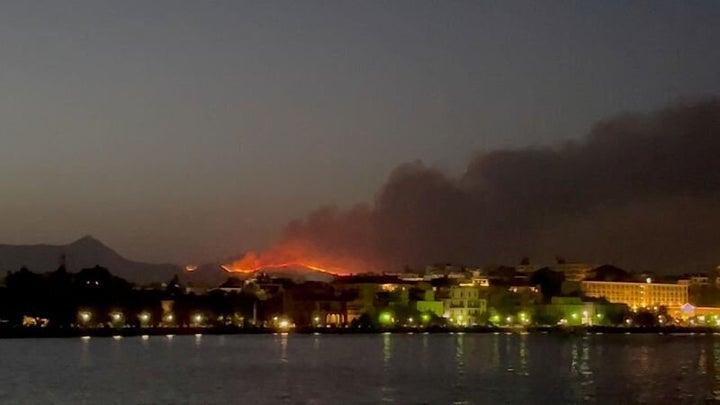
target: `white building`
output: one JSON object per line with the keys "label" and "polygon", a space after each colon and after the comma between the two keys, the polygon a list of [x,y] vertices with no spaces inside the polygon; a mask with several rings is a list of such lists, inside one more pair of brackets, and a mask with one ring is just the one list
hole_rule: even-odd
{"label": "white building", "polygon": [[444,311],[443,317],[447,318],[454,324],[463,326],[476,325],[478,316],[486,312],[487,308],[487,301],[480,293],[482,287],[470,286],[453,286],[448,289],[447,298],[443,299]]}

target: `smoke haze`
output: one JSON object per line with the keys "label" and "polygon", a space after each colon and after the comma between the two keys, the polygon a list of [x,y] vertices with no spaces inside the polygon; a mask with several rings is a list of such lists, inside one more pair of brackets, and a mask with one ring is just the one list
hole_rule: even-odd
{"label": "smoke haze", "polygon": [[366,270],[392,270],[407,266],[415,267],[440,262],[474,265],[489,264],[515,264],[525,255],[534,263],[548,261],[558,255],[570,260],[601,264],[611,263],[633,269],[682,272],[708,269],[720,263],[720,159],[720,100],[712,99],[699,102],[677,105],[647,115],[629,114],[598,123],[583,140],[554,147],[502,150],[480,153],[470,161],[464,173],[456,179],[419,162],[404,164],[395,169],[372,203],[345,210],[325,206],[287,225],[280,242],[268,252],[281,251],[285,245],[302,246],[306,256],[321,257],[328,265],[342,267],[344,263],[352,263],[354,271],[363,265]]}

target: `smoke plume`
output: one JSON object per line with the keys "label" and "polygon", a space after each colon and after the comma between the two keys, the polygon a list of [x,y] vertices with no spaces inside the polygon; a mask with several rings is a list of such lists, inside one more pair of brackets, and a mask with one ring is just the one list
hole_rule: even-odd
{"label": "smoke plume", "polygon": [[416,267],[441,262],[472,265],[493,264],[515,264],[525,255],[535,262],[544,262],[558,255],[570,260],[601,264],[610,263],[634,269],[682,272],[711,269],[720,262],[720,100],[713,99],[689,104],[677,105],[649,114],[629,114],[599,122],[583,140],[554,147],[502,150],[479,154],[470,161],[464,174],[457,179],[417,162],[402,165],[395,169],[372,203],[347,210],[324,207],[287,226],[278,245],[255,257],[269,261],[292,245],[293,259],[314,258],[327,267],[361,271],[396,270],[406,266]]}

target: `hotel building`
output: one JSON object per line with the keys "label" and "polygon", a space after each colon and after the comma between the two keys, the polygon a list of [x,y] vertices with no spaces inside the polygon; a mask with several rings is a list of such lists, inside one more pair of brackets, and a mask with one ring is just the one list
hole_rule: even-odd
{"label": "hotel building", "polygon": [[680,307],[688,302],[688,286],[679,284],[664,284],[648,282],[644,283],[636,282],[583,281],[581,283],[581,289],[586,296],[600,298],[604,298],[613,303],[623,303],[633,308],[659,306],[674,307]]}

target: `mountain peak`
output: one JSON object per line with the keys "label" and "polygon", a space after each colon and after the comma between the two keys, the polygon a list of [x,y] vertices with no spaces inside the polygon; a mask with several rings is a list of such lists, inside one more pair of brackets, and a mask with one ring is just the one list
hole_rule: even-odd
{"label": "mountain peak", "polygon": [[30,245],[0,245],[0,273],[8,271],[15,271],[25,266],[32,271],[40,272],[53,271],[58,268],[58,258],[69,272],[76,272],[86,268],[100,266],[109,270],[113,274],[131,281],[142,282],[154,282],[165,281],[174,275],[180,270],[177,266],[169,264],[157,264],[138,262],[126,259],[101,241],[90,235],[86,235],[75,241],[64,245],[50,245],[46,244]]}
{"label": "mountain peak", "polygon": [[96,238],[90,235],[86,235],[75,241],[69,245],[77,247],[79,246],[84,247],[92,247],[103,248],[107,249],[106,245]]}

